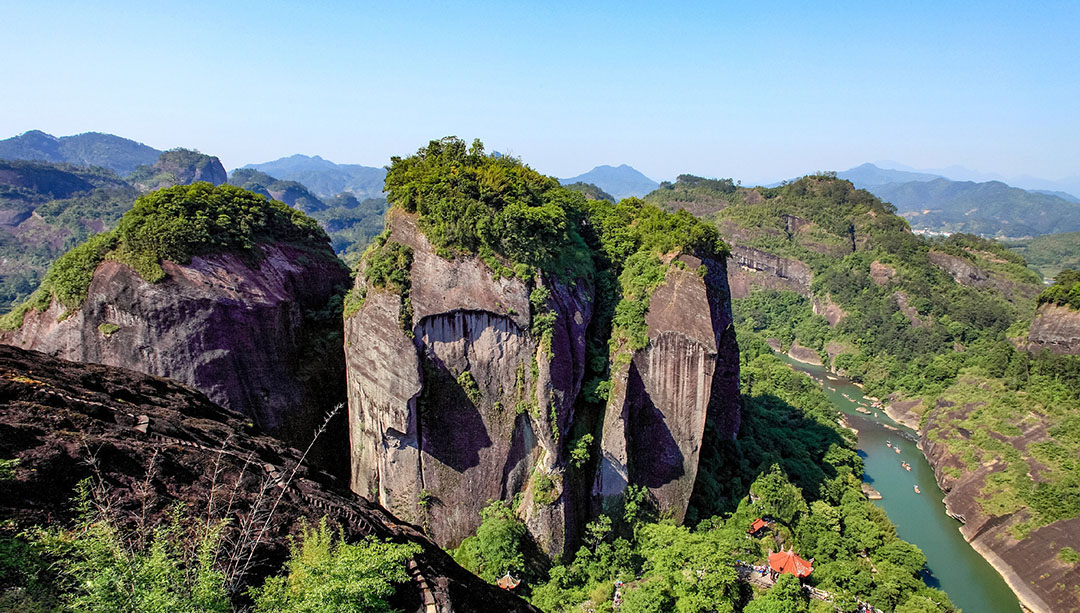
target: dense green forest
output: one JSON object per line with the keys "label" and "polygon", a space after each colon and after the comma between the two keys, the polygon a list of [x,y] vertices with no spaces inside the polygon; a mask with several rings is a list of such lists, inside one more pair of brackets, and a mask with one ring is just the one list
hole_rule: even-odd
{"label": "dense green forest", "polygon": [[[1010,519],[1013,535],[1023,539],[1033,528],[1080,515],[1080,480],[1076,473],[1077,425],[1080,415],[1080,357],[1028,353],[1022,346],[1037,303],[1071,304],[1078,286],[1072,273],[1062,273],[1060,282],[1046,290],[1021,256],[996,242],[963,233],[931,240],[914,235],[890,205],[829,175],[818,175],[771,188],[747,188],[682,179],[655,192],[646,198],[670,209],[709,205],[707,215],[732,242],[807,263],[814,276],[806,292],[760,290],[734,302],[737,327],[777,342],[785,352],[795,341],[817,352],[823,363],[863,385],[867,395],[905,402],[925,422],[933,414],[934,421],[928,437],[946,442],[951,452],[963,458],[969,470],[996,460],[1003,468],[979,493],[979,504],[990,516],[1008,518],[1024,507],[1028,514]],[[840,311],[834,326],[814,309],[830,303]],[[1045,433],[1032,439],[1018,436],[1035,422],[1045,426]],[[1035,464],[1043,467],[1036,481],[1029,468]]]}
{"label": "dense green forest", "polygon": [[101,230],[115,226],[121,215],[132,206],[138,192],[110,170],[40,162],[0,161],[0,262],[0,312],[4,312],[23,301],[37,288],[48,267],[57,257]]}
{"label": "dense green forest", "polygon": [[1056,277],[1055,282],[1038,296],[1038,304],[1048,303],[1063,306],[1067,306],[1073,309],[1080,310],[1080,270],[1062,270]]}
{"label": "dense green forest", "polygon": [[[920,576],[926,559],[917,547],[897,538],[895,528],[881,509],[869,503],[860,491],[862,463],[855,451],[853,434],[837,424],[838,413],[816,385],[775,358],[762,339],[746,333],[739,338],[744,409],[742,427],[736,441],[718,442],[704,453],[695,500],[694,519],[682,527],[657,516],[642,488],[632,487],[620,512],[601,516],[587,527],[585,541],[575,555],[546,569],[529,563],[526,530],[508,503],[494,502],[484,511],[477,533],[452,552],[461,564],[493,583],[505,570],[526,579],[526,594],[543,611],[612,611],[616,580],[623,582],[621,612],[666,611],[695,612],[716,611],[833,611],[835,606],[810,599],[788,578],[766,592],[738,581],[735,562],[762,564],[768,552],[790,546],[815,562],[808,584],[832,593],[843,610],[854,609],[859,600],[886,610],[927,612],[955,610],[944,592],[927,587]],[[762,515],[776,520],[764,533],[751,538],[746,529]]]}

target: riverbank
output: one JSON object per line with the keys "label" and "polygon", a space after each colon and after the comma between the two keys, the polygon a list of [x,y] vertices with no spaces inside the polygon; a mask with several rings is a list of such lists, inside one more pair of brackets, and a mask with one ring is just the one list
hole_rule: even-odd
{"label": "riverbank", "polygon": [[[1024,609],[1033,613],[1055,613],[1044,600],[1029,587],[1021,576],[1003,559],[989,547],[978,538],[968,541],[974,550],[981,556],[996,570],[1016,596]],[[965,532],[962,527],[961,533]]]}
{"label": "riverbank", "polygon": [[[857,384],[823,367],[781,352],[781,357],[793,367],[821,382],[826,393],[841,412],[844,425],[858,432],[860,455],[864,457],[865,479],[882,498],[874,502],[884,508],[897,527],[901,537],[919,546],[927,556],[930,574],[960,607],[967,611],[983,613],[1016,613],[1021,607],[1020,599],[1038,613],[1049,610],[1038,606],[1037,596],[1019,589],[1015,582],[1024,580],[1008,563],[989,548],[994,543],[970,542],[963,528],[962,520],[949,512],[938,477],[942,473],[919,443],[918,429],[920,417],[909,409],[917,404],[911,401],[890,404],[870,416],[857,410],[873,400],[865,396]],[[922,490],[921,494],[911,491],[914,483]],[[910,470],[902,466],[905,461],[912,466]]]}

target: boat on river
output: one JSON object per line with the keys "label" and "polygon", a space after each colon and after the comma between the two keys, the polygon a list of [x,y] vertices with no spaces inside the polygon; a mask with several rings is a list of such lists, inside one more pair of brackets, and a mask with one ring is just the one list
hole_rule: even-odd
{"label": "boat on river", "polygon": [[919,487],[916,485],[914,485],[914,491],[916,494],[920,494],[921,493]]}
{"label": "boat on river", "polygon": [[894,447],[894,449],[897,454],[900,454],[901,452],[901,450],[899,446]]}

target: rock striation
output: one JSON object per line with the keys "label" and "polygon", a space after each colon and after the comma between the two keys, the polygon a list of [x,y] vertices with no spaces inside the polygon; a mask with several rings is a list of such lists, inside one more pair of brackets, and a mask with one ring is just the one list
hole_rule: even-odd
{"label": "rock striation", "polygon": [[[491,500],[509,500],[521,493],[524,520],[544,552],[562,553],[569,530],[577,529],[581,511],[561,490],[567,461],[566,445],[584,372],[585,334],[592,315],[588,282],[570,285],[542,277],[539,283],[551,291],[547,306],[557,317],[549,348],[530,333],[530,292],[520,279],[496,279],[480,259],[465,256],[450,260],[439,257],[416,225],[416,217],[392,208],[388,224],[389,240],[412,248],[410,320],[401,325],[402,297],[389,291],[368,287],[364,306],[345,322],[353,490],[376,500],[400,516],[425,525],[435,540],[444,546],[455,545],[475,530],[481,509]],[[357,285],[366,283],[358,274]]]}
{"label": "rock striation", "polygon": [[319,355],[312,340],[336,334],[336,317],[330,314],[324,319],[312,317],[348,284],[348,270],[325,248],[325,254],[281,243],[260,244],[258,259],[229,253],[193,257],[189,265],[161,262],[167,278],[157,283],[147,282],[125,264],[107,258],[97,267],[84,304],[70,313],[55,299],[46,311],[27,311],[20,328],[0,334],[0,342],[40,351],[68,360],[104,364],[171,378],[196,388],[218,404],[252,417],[256,424],[298,445],[305,445],[324,412],[343,399],[343,355]]}
{"label": "rock striation", "polygon": [[[725,263],[682,254],[677,259],[686,266],[670,266],[663,284],[652,294],[647,318],[649,344],[643,349],[633,352],[630,361],[615,369],[613,386],[604,419],[600,462],[592,491],[599,509],[606,509],[624,493],[629,484],[645,485],[662,512],[681,522],[686,512],[697,474],[699,454],[705,435],[733,439],[738,430],[740,410],[737,352]],[[707,421],[715,425],[711,432],[706,429]],[[701,267],[707,269],[703,278],[697,271]]]}
{"label": "rock striation", "polygon": [[1030,326],[1028,334],[1028,350],[1033,351],[1038,351],[1046,349],[1059,354],[1076,355],[1080,354],[1080,311],[1063,306],[1047,303],[1039,307]]}
{"label": "rock striation", "polygon": [[239,542],[245,520],[256,513],[267,528],[251,549],[252,566],[241,577],[238,593],[279,569],[288,552],[288,536],[297,534],[301,520],[316,521],[323,517],[350,542],[370,536],[418,544],[422,549],[409,564],[410,581],[399,585],[389,604],[396,610],[421,613],[508,611],[538,611],[521,599],[484,582],[461,567],[419,531],[368,500],[356,496],[331,476],[308,468],[300,452],[257,430],[238,415],[213,404],[205,395],[173,381],[106,366],[68,362],[37,352],[0,345],[0,458],[20,460],[12,479],[4,482],[4,495],[0,497],[0,519],[17,530],[36,525],[63,525],[74,514],[71,499],[78,481],[98,478],[107,490],[111,512],[126,530],[146,529],[165,521],[178,503],[194,516],[229,520],[224,525],[226,545]]}
{"label": "rock striation", "polygon": [[[719,436],[733,437],[739,424],[738,364],[724,262],[681,255],[681,266],[669,266],[666,280],[653,294],[648,312],[649,344],[617,373],[598,443],[603,457],[593,488],[581,481],[569,459],[575,425],[588,424],[588,417],[579,416],[586,355],[596,299],[590,279],[562,280],[541,274],[534,283],[549,295],[544,305],[531,304],[531,288],[518,278],[496,277],[481,259],[469,256],[441,257],[418,227],[416,215],[394,208],[388,214],[388,245],[396,243],[412,249],[409,294],[370,286],[359,274],[353,292],[366,295],[363,303],[345,322],[353,490],[378,502],[399,516],[422,525],[440,546],[454,546],[477,529],[480,510],[492,500],[518,500],[517,509],[541,551],[552,556],[575,548],[581,529],[603,501],[621,496],[628,483],[645,484],[662,509],[681,518],[691,495],[707,417],[716,421]],[[555,316],[550,337],[538,336],[531,327],[538,308]]]}
{"label": "rock striation", "polygon": [[755,248],[732,244],[731,266],[728,266],[727,279],[733,298],[738,299],[748,296],[754,289],[787,290],[809,297],[811,293],[812,272],[809,266],[800,261],[779,256]]}

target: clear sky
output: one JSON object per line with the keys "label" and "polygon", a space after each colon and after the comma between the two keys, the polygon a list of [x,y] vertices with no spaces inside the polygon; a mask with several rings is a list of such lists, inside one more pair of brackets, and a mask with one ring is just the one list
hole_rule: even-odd
{"label": "clear sky", "polygon": [[745,2],[419,2],[65,2],[0,0],[0,139],[37,128],[58,136],[88,131],[112,132],[159,148],[190,147],[219,156],[228,168],[297,153],[317,154],[334,161],[384,166],[390,155],[410,153],[434,137],[481,138],[490,149],[513,153],[544,173],[570,177],[599,164],[628,163],[659,181],[684,172],[741,179],[746,183],[777,180],[817,170],[842,170],[866,161],[889,159],[917,167],[960,165],[1010,176],[1024,173],[1053,179],[1080,173],[1080,2]]}

